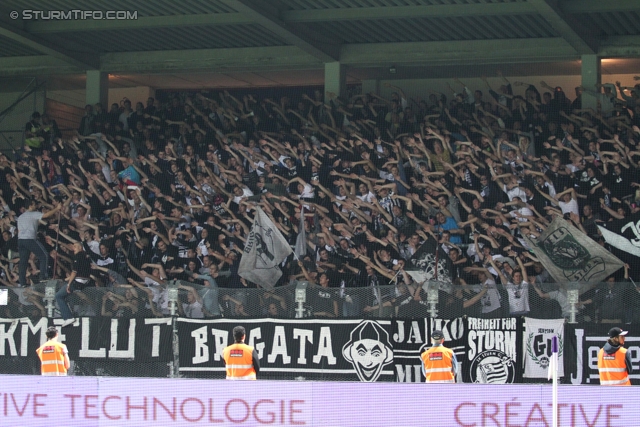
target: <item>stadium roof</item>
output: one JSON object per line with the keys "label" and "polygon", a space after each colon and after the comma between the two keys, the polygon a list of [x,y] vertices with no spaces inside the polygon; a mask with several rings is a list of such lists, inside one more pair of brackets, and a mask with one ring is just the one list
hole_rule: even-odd
{"label": "stadium roof", "polygon": [[[160,87],[210,87],[213,79],[217,86],[268,86],[272,84],[322,84],[325,63],[338,61],[348,67],[348,80],[457,76],[461,77],[493,73],[499,67],[506,75],[541,74],[579,74],[581,55],[595,55],[609,59],[603,66],[613,73],[634,73],[640,60],[623,59],[640,57],[640,0],[209,0],[161,0],[133,2],[122,0],[4,0],[0,6],[0,76],[57,76],[62,85],[81,81],[86,70],[101,70],[116,76],[122,83]],[[85,11],[121,11],[113,16],[133,19],[94,19]],[[71,12],[76,18],[85,13],[85,19],[43,19],[56,11]],[[395,66],[397,75],[389,75],[390,66]]]}

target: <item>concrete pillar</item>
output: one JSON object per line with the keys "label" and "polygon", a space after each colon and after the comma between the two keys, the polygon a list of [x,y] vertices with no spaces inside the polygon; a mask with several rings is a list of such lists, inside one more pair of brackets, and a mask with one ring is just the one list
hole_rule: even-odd
{"label": "concrete pillar", "polygon": [[339,96],[346,93],[346,67],[339,62],[332,62],[328,63],[325,63],[325,95],[324,93],[325,102],[327,102],[331,99],[327,96],[327,92],[332,92]]}
{"label": "concrete pillar", "polygon": [[366,80],[362,80],[362,94],[375,93],[373,94],[379,95],[379,87],[380,81],[376,79],[370,79]]}
{"label": "concrete pillar", "polygon": [[[596,55],[582,55],[581,60],[581,68],[582,86],[586,89],[592,91],[600,91],[595,85],[601,83],[601,59]],[[592,108],[597,111],[597,100],[592,94],[582,93],[582,108]]]}
{"label": "concrete pillar", "polygon": [[109,88],[108,73],[102,72],[98,70],[88,70],[86,73],[86,95],[85,93],[86,104],[94,105],[94,104],[98,103],[102,104],[104,112],[109,110],[108,99],[108,90]]}

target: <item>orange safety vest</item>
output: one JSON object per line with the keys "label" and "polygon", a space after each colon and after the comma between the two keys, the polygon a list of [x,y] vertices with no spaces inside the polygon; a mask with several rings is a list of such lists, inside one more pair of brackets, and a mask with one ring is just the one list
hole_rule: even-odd
{"label": "orange safety vest", "polygon": [[67,375],[67,369],[65,366],[65,354],[67,354],[66,345],[60,343],[54,340],[49,340],[40,347],[36,351],[41,361],[41,374],[47,376],[63,376]]}
{"label": "orange safety vest", "polygon": [[618,385],[629,386],[631,385],[626,366],[626,357],[627,349],[622,347],[612,354],[605,353],[603,348],[600,349],[598,355],[598,366],[601,385]]}
{"label": "orange safety vest", "polygon": [[452,350],[441,345],[437,346],[433,346],[421,354],[421,358],[423,363],[426,377],[426,382],[443,383],[455,383],[454,375],[452,371],[453,363],[453,352]]}
{"label": "orange safety vest", "polygon": [[253,354],[254,348],[243,343],[235,343],[225,348],[222,355],[226,365],[226,379],[231,380],[256,380],[256,372],[253,365]]}

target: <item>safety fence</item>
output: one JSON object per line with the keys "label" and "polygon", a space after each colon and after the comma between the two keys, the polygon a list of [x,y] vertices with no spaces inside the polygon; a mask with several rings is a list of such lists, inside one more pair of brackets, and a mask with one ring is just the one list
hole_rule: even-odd
{"label": "safety fence", "polygon": [[[485,318],[521,316],[543,319],[566,318],[569,323],[640,323],[640,290],[631,282],[583,285],[545,283],[533,285],[525,283],[504,286],[490,282],[485,285],[454,285],[444,282],[430,281],[419,287],[404,284],[386,285],[363,281],[362,286],[344,287],[323,287],[307,282],[294,282],[289,285],[272,289],[228,288],[228,277],[201,275],[193,282],[176,280],[160,285],[151,280],[149,286],[134,286],[130,284],[118,284],[107,287],[91,286],[66,298],[65,302],[78,317],[111,317],[115,318],[181,316],[193,318],[241,318],[251,317],[292,318],[404,318],[428,317],[450,319],[466,316]],[[55,318],[60,317],[59,304],[54,295],[65,283],[61,280],[51,280],[28,287],[0,287],[0,317],[15,318],[45,316]]]}
{"label": "safety fence", "polygon": [[[247,343],[255,347],[260,357],[262,379],[297,380],[420,382],[422,378],[420,355],[430,344],[430,332],[437,329],[444,331],[446,345],[454,350],[460,363],[458,383],[501,383],[546,382],[552,339],[556,335],[560,343],[560,377],[562,382],[574,384],[598,384],[597,352],[607,339],[607,333],[613,323],[568,323],[565,318],[535,318],[523,316],[477,317],[469,314],[453,317],[428,316],[428,302],[425,316],[378,316],[372,311],[369,317],[334,318],[319,316],[307,319],[303,301],[295,303],[296,291],[292,285],[286,303],[300,304],[303,317],[295,318],[295,308],[290,318],[259,316],[197,318],[180,315],[180,307],[172,309],[170,301],[154,318],[138,311],[133,316],[112,307],[105,314],[80,310],[81,305],[100,296],[100,302],[121,298],[126,299],[133,288],[125,288],[121,296],[118,288],[106,289],[90,288],[82,298],[74,294],[70,299],[78,317],[72,324],[61,328],[61,339],[67,344],[73,363],[72,376],[166,377],[222,379],[225,373],[221,350],[232,342],[232,329],[239,324],[247,329]],[[44,332],[48,326],[63,324],[63,318],[41,317],[36,305],[24,315],[0,318],[0,374],[38,374],[40,365],[34,350],[45,341]],[[629,330],[627,345],[636,364],[640,357],[640,327],[633,323],[624,327]],[[184,298],[182,312],[194,297],[185,283],[167,285],[168,292],[177,293],[176,299]],[[255,293],[240,289],[218,289],[220,301],[229,301],[225,296],[229,295],[238,302],[238,292]],[[316,287],[299,285],[297,295],[302,300],[302,290],[308,298]],[[41,293],[48,301],[55,290],[55,282],[51,282],[49,291],[45,288]],[[632,383],[640,383],[640,375],[633,374]],[[22,295],[38,291],[28,288]],[[283,287],[274,292],[286,292]]]}

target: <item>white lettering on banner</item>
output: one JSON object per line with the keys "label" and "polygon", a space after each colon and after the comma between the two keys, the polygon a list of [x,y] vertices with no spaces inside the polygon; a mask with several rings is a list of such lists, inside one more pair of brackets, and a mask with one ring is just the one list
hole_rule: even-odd
{"label": "white lettering on banner", "polygon": [[[110,330],[110,345],[108,354],[110,358],[114,358],[131,359],[135,358],[136,323],[136,319],[130,319],[127,339],[127,348],[124,350],[117,350],[118,339],[119,319],[111,319]],[[81,323],[81,348],[79,354],[80,357],[95,358],[102,358],[106,357],[107,353],[105,348],[95,349],[90,349],[89,345],[91,333],[90,331],[91,319],[84,317]]]}
{"label": "white lettering on banner", "polygon": [[199,328],[191,331],[191,337],[194,338],[194,356],[192,359],[192,364],[205,363],[209,360],[209,349],[207,343],[207,326],[203,326]]}
{"label": "white lettering on banner", "polygon": [[[44,377],[0,375],[0,426],[63,427],[146,427],[150,426],[175,427],[204,427],[219,426],[255,427],[266,425],[277,427],[307,426],[376,427],[400,426],[407,427],[421,427],[425,426],[424,409],[424,384],[329,382],[288,382],[284,388],[280,381],[256,381],[249,387],[241,382],[152,378]],[[477,384],[434,384],[429,386],[430,405],[438,408],[438,425],[449,427],[525,427],[550,426],[552,417],[551,396],[548,384],[519,384],[506,387]],[[620,387],[612,394],[611,388],[559,385],[558,425],[565,427],[609,427],[636,426],[640,417],[640,390],[636,387]],[[366,396],[367,410],[354,410],[353,396]],[[402,410],[385,410],[381,408],[402,408]]]}
{"label": "white lettering on banner", "polygon": [[[292,363],[292,356],[287,345],[286,329],[279,325],[274,327],[274,336],[270,343],[261,342],[262,334],[260,327],[249,330],[247,344],[253,346],[256,350],[260,359],[266,356],[269,363],[274,363],[280,355],[284,366]],[[320,327],[317,348],[312,362],[319,365],[325,357],[327,365],[337,365],[337,359],[334,354],[330,327]],[[194,340],[194,356],[191,361],[194,365],[210,362],[208,344],[207,327],[205,326],[191,331],[191,336]],[[307,364],[306,343],[314,344],[313,330],[293,328],[293,340],[299,340],[297,363]],[[214,338],[214,346],[215,350],[213,356],[214,361],[221,361],[223,349],[228,345],[229,331],[212,328],[211,333]]]}
{"label": "white lettering on banner", "polygon": [[215,351],[214,352],[214,361],[218,361],[222,360],[223,353],[224,349],[229,345],[228,338],[229,333],[225,330],[221,330],[213,328],[212,327],[211,331],[214,338]]}
{"label": "white lettering on banner", "polygon": [[[409,322],[407,325],[404,320],[396,320],[397,328],[397,332],[393,336],[393,340],[397,343],[412,343],[421,344],[425,342],[426,338],[422,336],[421,326],[419,321],[414,320]],[[428,330],[427,329],[427,320],[425,317],[424,322],[424,331]],[[405,328],[409,329],[407,334]]]}
{"label": "white lettering on banner", "polygon": [[[599,380],[599,373],[597,365],[597,357],[600,349],[609,338],[606,336],[584,336],[584,329],[576,329],[577,346],[576,357],[578,378],[571,377],[572,384],[579,384],[583,382],[588,384],[595,380]],[[640,368],[640,346],[636,344],[640,341],[640,337],[628,337],[625,341],[625,345],[630,356],[634,374],[628,375],[632,379],[640,379],[640,374],[637,373]],[[587,366],[585,372],[587,377],[583,379],[583,352],[586,346]],[[585,344],[583,348],[583,336]]]}
{"label": "white lettering on banner", "polygon": [[515,360],[516,356],[516,335],[515,331],[479,331],[471,330],[469,333],[469,348],[468,355],[469,359],[473,359],[477,354],[485,350],[497,350],[503,352],[512,359]]}
{"label": "white lettering on banner", "polygon": [[[0,319],[0,356],[5,356],[5,348],[8,343],[9,349],[9,356],[17,356],[16,344],[15,342],[14,333],[17,327],[19,321],[16,319]],[[9,324],[7,330],[7,323]]]}
{"label": "white lettering on banner", "polygon": [[136,319],[132,317],[129,322],[129,325],[127,349],[123,350],[117,350],[118,334],[118,319],[111,319],[111,344],[109,352],[109,357],[112,358],[135,359],[135,335]]}
{"label": "white lettering on banner", "polygon": [[576,353],[576,365],[577,367],[576,372],[576,376],[571,375],[571,384],[582,384],[583,376],[583,345],[584,329],[575,329],[575,333],[577,346]]}
{"label": "white lettering on banner", "polygon": [[291,358],[288,354],[285,332],[284,326],[275,326],[274,331],[274,335],[272,347],[271,351],[267,358],[268,363],[274,363],[278,357],[278,356],[282,356],[282,363],[286,365],[291,363]]}
{"label": "white lettering on banner", "polygon": [[469,329],[468,336],[468,347],[467,358],[471,362],[468,369],[471,381],[475,383],[491,383],[496,384],[513,383],[515,377],[517,356],[516,351],[516,334],[517,322],[515,318],[488,319],[468,318],[468,325]]}
{"label": "white lettering on banner", "polygon": [[424,341],[422,337],[418,323],[419,322],[413,321],[412,320],[409,335],[407,338],[407,342],[419,343],[423,343]]}
{"label": "white lettering on banner", "polygon": [[445,341],[450,341],[463,338],[465,328],[463,318],[458,318],[454,319],[433,319],[432,324],[432,331],[437,330],[441,330],[444,335]]}
{"label": "white lettering on banner", "polygon": [[395,364],[398,382],[404,383],[405,382],[421,382],[422,378],[422,365],[405,365]]}
{"label": "white lettering on banner", "polygon": [[316,354],[313,358],[313,363],[317,364],[321,362],[322,358],[326,357],[328,365],[336,365],[337,360],[333,353],[331,333],[331,329],[328,327],[320,327],[320,336],[318,342],[318,349]]}
{"label": "white lettering on banner", "polygon": [[306,353],[306,343],[308,342],[313,345],[313,331],[304,329],[294,328],[293,332],[293,336],[294,340],[299,340],[299,356],[297,360],[297,364],[307,364]]}
{"label": "white lettering on banner", "polygon": [[[403,383],[422,382],[422,368],[420,354],[426,349],[428,338],[428,330],[429,320],[425,318],[426,319],[406,321],[399,319],[395,320],[396,330],[392,337],[393,342],[399,344],[409,344],[410,349],[402,350],[393,349],[394,364],[397,382]],[[444,320],[437,324],[448,330],[449,321]],[[449,330],[444,334],[451,337]]]}
{"label": "white lettering on banner", "polygon": [[170,318],[161,318],[157,319],[153,318],[145,318],[145,325],[152,325],[152,346],[151,357],[160,357],[160,340],[161,330],[160,325],[171,325],[172,319]]}
{"label": "white lettering on banner", "polygon": [[[82,318],[81,327],[81,348],[79,352],[79,357],[94,358],[106,358],[106,349],[102,348],[95,350],[89,349],[90,333],[90,318]],[[76,327],[74,322],[73,326]]]}
{"label": "white lettering on banner", "polygon": [[261,330],[259,327],[257,328],[250,329],[248,345],[253,346],[258,354],[258,358],[262,359],[265,347],[265,342],[255,342],[262,338]]}
{"label": "white lettering on banner", "polygon": [[[74,323],[69,327],[77,329],[63,329],[67,331],[79,332],[80,338],[79,350],[77,343],[73,343],[74,348],[78,349],[78,357],[83,358],[91,358],[136,359],[136,336],[137,322],[142,320],[133,318],[128,321],[128,328],[119,332],[122,319],[110,319],[109,335],[104,337],[109,341],[108,345],[109,351],[105,348],[91,349],[90,345],[92,336],[104,334],[99,330],[92,332],[92,319],[85,317]],[[33,322],[31,318],[9,319],[0,319],[0,356],[17,356],[26,357],[33,356],[35,349],[46,342],[46,330],[49,324],[49,319],[42,317]],[[148,330],[151,336],[150,351],[151,357],[160,357],[160,347],[161,325],[171,325],[172,318],[162,318],[160,319],[144,319],[144,325],[152,325]],[[63,343],[67,343],[67,335],[60,330],[59,341]],[[58,327],[63,323],[63,319],[53,319],[53,324]],[[19,349],[17,349],[16,338],[20,338]]]}
{"label": "white lettering on banner", "polygon": [[21,344],[20,355],[24,357],[28,356],[28,352],[29,332],[33,335],[40,333],[40,338],[39,342],[42,344],[47,341],[46,334],[46,330],[48,326],[48,318],[43,317],[34,325],[29,318],[24,318],[20,319],[21,327]]}

